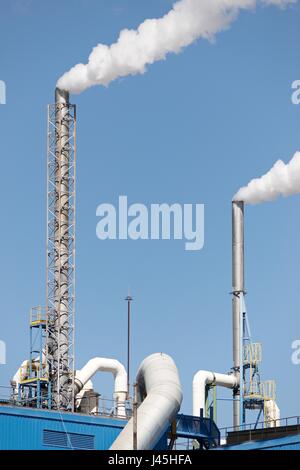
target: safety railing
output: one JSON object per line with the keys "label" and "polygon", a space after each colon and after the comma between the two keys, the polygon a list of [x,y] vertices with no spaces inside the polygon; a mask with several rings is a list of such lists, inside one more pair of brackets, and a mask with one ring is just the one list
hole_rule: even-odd
{"label": "safety railing", "polygon": [[244,434],[247,433],[247,441],[257,440],[257,432],[259,431],[260,435],[260,439],[267,438],[272,432],[272,438],[274,438],[274,434],[278,433],[278,434],[282,435],[283,433],[288,432],[293,425],[300,433],[300,416],[289,416],[291,417],[281,418],[276,420],[272,420],[272,427],[267,427],[267,423],[264,421],[249,423],[242,425],[238,427],[225,427],[219,429],[221,437],[221,441],[223,444],[227,443],[228,437],[231,433],[236,433],[234,438],[237,444],[239,442],[239,438],[238,433],[240,433],[240,438],[241,442],[245,442]]}
{"label": "safety railing", "polygon": [[[129,419],[132,415],[132,400],[127,400],[124,402],[118,402],[115,400],[107,398],[95,393],[88,396],[87,397],[77,398],[75,408],[76,412],[96,416],[114,417],[120,419]],[[23,396],[19,396],[17,391],[12,387],[0,386],[0,403],[7,404],[32,407],[35,405],[36,397]],[[122,407],[125,413],[120,414],[120,407]]]}
{"label": "safety railing", "polygon": [[0,386],[0,403],[9,403],[11,398],[11,387],[4,386]]}
{"label": "safety railing", "polygon": [[[129,419],[132,415],[132,408],[133,408],[131,399],[124,402],[117,402],[116,400],[105,398],[98,394],[89,394],[88,396],[78,397],[76,401],[76,407],[79,412],[86,414],[90,414],[96,416],[115,417],[119,419]],[[120,408],[125,409],[125,415],[120,413]]]}
{"label": "safety railing", "polygon": [[36,307],[33,307],[30,311],[30,324],[31,326],[36,325],[43,324],[41,325],[46,325],[47,319],[47,308],[45,307],[40,306]]}
{"label": "safety railing", "polygon": [[177,438],[175,442],[172,450],[185,451],[191,450],[199,448],[199,444],[194,440],[190,439]]}

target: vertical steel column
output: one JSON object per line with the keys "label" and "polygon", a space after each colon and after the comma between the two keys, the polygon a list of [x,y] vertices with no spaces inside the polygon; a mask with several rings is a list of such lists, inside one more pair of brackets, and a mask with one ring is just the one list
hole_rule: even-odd
{"label": "vertical steel column", "polygon": [[129,294],[125,299],[127,303],[127,397],[129,400],[130,392],[130,356],[131,336],[131,303],[133,299]]}
{"label": "vertical steel column", "polygon": [[[244,281],[244,202],[240,201],[233,201],[232,206],[232,326],[233,348],[233,371],[236,377],[240,378],[240,373],[242,373],[241,354],[242,354],[241,347],[241,293],[243,296],[245,292]],[[240,424],[240,392],[238,388],[233,391],[233,425],[237,428]]]}
{"label": "vertical steel column", "polygon": [[48,176],[47,180],[48,190],[47,250],[47,299],[48,313],[47,348],[52,389],[52,407],[58,409],[73,409],[74,403],[74,318],[75,296],[75,173],[76,151],[76,107],[69,104],[69,94],[56,88],[55,95],[55,105],[50,105],[48,113]]}
{"label": "vertical steel column", "polygon": [[137,450],[137,432],[138,424],[137,420],[138,406],[138,385],[136,382],[134,385],[134,391],[133,410],[133,450]]}

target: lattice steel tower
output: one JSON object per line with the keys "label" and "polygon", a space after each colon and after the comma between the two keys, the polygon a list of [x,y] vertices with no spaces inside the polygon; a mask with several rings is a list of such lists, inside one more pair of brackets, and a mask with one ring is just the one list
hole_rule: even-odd
{"label": "lattice steel tower", "polygon": [[52,393],[52,408],[59,409],[73,409],[74,405],[74,332],[75,298],[75,175],[76,153],[76,106],[69,104],[69,94],[56,88],[55,95],[55,104],[48,106],[48,146],[47,169],[47,306],[48,312],[47,327],[46,356],[48,361]]}

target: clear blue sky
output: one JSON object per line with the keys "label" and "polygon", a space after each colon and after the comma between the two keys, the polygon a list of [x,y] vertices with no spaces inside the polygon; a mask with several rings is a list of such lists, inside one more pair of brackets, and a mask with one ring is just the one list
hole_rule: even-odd
{"label": "clear blue sky", "polygon": [[[94,88],[71,100],[78,105],[77,258],[77,287],[76,352],[78,369],[92,356],[114,357],[126,362],[126,306],[124,300],[129,285],[133,296],[133,368],[134,372],[143,358],[152,352],[163,351],[173,356],[180,370],[184,393],[183,412],[191,413],[191,386],[194,373],[201,368],[225,373],[231,366],[231,198],[240,186],[269,169],[277,158],[289,160],[300,147],[300,108],[291,104],[291,83],[299,78],[300,9],[299,5],[285,11],[260,7],[256,14],[244,12],[230,30],[219,35],[215,44],[200,41],[180,54],[150,67],[146,75],[118,80],[108,88]],[[7,82],[7,104],[0,107],[1,203],[0,262],[1,303],[0,314],[0,338],[7,343],[7,366],[0,366],[0,383],[6,385],[28,352],[28,313],[31,306],[45,303],[46,147],[46,105],[52,101],[57,78],[72,65],[85,60],[94,44],[113,42],[123,27],[135,27],[147,17],[158,17],[167,12],[173,2],[165,0],[71,0],[1,0],[0,19],[0,79]],[[278,400],[283,416],[300,414],[299,396],[300,368],[291,363],[291,342],[300,338],[299,299],[300,266],[299,219],[300,195],[246,209],[246,271],[247,303],[254,339],[263,343],[263,379],[276,378],[278,386]],[[120,194],[126,194],[131,202],[204,203],[206,208],[205,246],[201,252],[186,252],[181,241],[99,241],[96,237],[96,207],[103,202],[115,203]],[[112,391],[112,378],[99,375],[94,381],[100,392],[107,396]],[[221,426],[231,422],[231,410],[228,401],[219,412]],[[218,397],[231,396],[221,390]]]}

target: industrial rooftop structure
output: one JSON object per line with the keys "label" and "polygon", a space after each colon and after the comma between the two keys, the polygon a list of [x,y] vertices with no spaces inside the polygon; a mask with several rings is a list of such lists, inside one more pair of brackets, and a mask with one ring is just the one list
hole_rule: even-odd
{"label": "industrial rooftop structure", "polygon": [[[141,449],[172,449],[185,440],[188,446],[197,449],[219,448],[221,435],[216,423],[215,387],[224,387],[233,390],[233,431],[226,436],[227,448],[247,448],[241,436],[250,441],[254,435],[259,442],[248,446],[271,447],[270,438],[276,438],[280,447],[288,440],[288,445],[299,446],[299,426],[289,429],[284,435],[273,432],[280,425],[280,415],[276,401],[274,381],[261,381],[259,367],[262,360],[262,346],[252,341],[245,302],[244,261],[244,202],[238,201],[232,202],[232,306],[233,364],[228,373],[219,373],[201,370],[195,374],[193,382],[193,415],[179,415],[182,398],[182,390],[178,370],[172,358],[163,353],[152,354],[143,361],[136,376],[136,395],[133,401],[130,397],[127,371],[119,361],[109,358],[92,358],[79,372],[75,366],[75,295],[76,153],[76,106],[69,103],[69,94],[56,88],[54,104],[48,107],[47,206],[47,242],[46,261],[47,267],[46,306],[32,308],[29,323],[30,345],[29,356],[21,365],[12,379],[12,392],[6,400],[0,401],[0,447],[4,449],[109,449],[116,450]],[[103,406],[103,399],[93,387],[91,379],[98,372],[108,372],[114,376],[114,391],[112,399],[108,406]],[[262,419],[264,429],[263,440],[259,439],[259,431],[249,436],[246,413],[248,409],[257,410],[257,425]]]}

